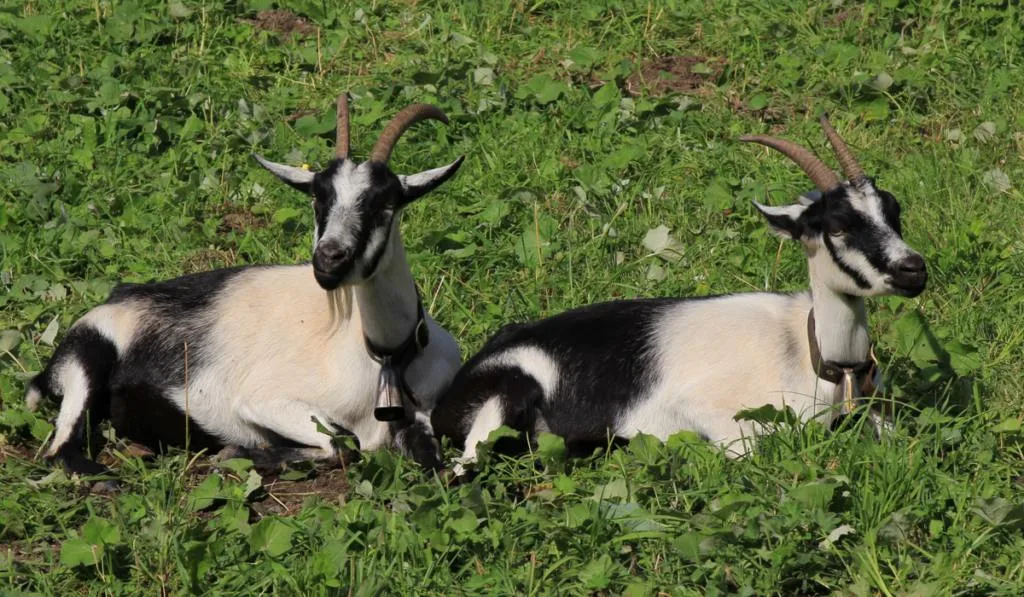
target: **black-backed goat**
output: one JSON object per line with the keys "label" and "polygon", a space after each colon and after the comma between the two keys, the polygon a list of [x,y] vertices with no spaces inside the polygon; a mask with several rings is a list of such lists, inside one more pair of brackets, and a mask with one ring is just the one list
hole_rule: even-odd
{"label": "black-backed goat", "polygon": [[437,107],[417,103],[400,111],[382,132],[367,161],[359,164],[349,158],[347,97],[339,98],[336,157],[320,173],[254,158],[283,181],[312,197],[315,225],[312,265],[248,266],[206,272],[162,282],[118,285],[105,303],[90,310],[72,326],[45,369],[27,386],[26,401],[33,409],[43,395],[61,396],[61,407],[47,456],[61,461],[71,472],[98,473],[104,468],[82,453],[90,428],[109,418],[117,433],[154,449],[187,444],[194,449],[240,448],[263,461],[334,458],[332,438],[317,428],[353,434],[364,451],[394,443],[421,462],[431,463],[438,457],[426,414],[459,368],[460,352],[454,338],[424,313],[404,252],[398,224],[401,208],[448,180],[460,167],[463,157],[446,166],[407,176],[393,174],[387,165],[393,146],[408,127],[422,119],[448,120]]}
{"label": "black-backed goat", "polygon": [[571,454],[589,450],[614,438],[629,438],[641,432],[663,438],[687,429],[729,448],[731,455],[743,455],[748,445],[740,440],[756,431],[747,423],[734,420],[737,411],[766,404],[791,407],[804,420],[816,418],[828,424],[838,414],[851,409],[862,385],[875,381],[864,297],[895,294],[913,298],[924,290],[927,278],[925,260],[902,240],[899,205],[893,195],[876,187],[823,116],[821,123],[849,181],[843,182],[810,151],[786,140],[753,135],[741,139],[775,148],[802,167],[820,191],[784,208],[755,204],[775,231],[800,242],[809,261],[810,291],[795,293],[751,293],[689,299],[635,299],[588,306],[535,322],[506,326],[464,365],[430,416],[435,432],[464,447],[455,472],[475,460],[477,444],[502,424],[530,434],[546,430],[564,438]]}

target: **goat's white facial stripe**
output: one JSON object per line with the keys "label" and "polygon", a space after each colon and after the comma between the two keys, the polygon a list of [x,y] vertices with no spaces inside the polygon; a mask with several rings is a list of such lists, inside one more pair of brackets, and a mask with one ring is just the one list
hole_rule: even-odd
{"label": "goat's white facial stripe", "polygon": [[328,213],[324,230],[320,231],[319,239],[336,241],[347,247],[353,247],[361,230],[360,198],[371,185],[370,169],[366,163],[357,166],[347,160],[335,174],[331,183],[334,193],[334,201],[328,208]]}

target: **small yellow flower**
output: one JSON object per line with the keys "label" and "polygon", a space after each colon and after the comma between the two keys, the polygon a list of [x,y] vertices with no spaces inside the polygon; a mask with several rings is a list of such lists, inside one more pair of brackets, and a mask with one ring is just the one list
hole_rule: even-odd
{"label": "small yellow flower", "polygon": [[304,162],[301,166],[302,169],[307,171],[310,170],[309,164],[305,163]]}

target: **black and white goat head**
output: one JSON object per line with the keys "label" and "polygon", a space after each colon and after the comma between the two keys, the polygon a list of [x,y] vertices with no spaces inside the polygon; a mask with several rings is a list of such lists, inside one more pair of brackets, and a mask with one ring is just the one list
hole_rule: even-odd
{"label": "black and white goat head", "polygon": [[803,244],[809,264],[810,290],[796,293],[748,293],[686,299],[638,299],[591,305],[535,322],[506,326],[464,365],[432,414],[433,430],[466,450],[457,461],[456,473],[475,460],[477,445],[502,423],[528,435],[545,430],[563,436],[571,453],[586,452],[611,440],[647,433],[663,439],[687,429],[727,448],[729,455],[744,455],[757,430],[734,417],[738,411],[767,404],[791,407],[803,420],[814,419],[827,423],[856,406],[857,398],[877,382],[863,297],[882,295],[915,296],[924,290],[927,277],[924,261],[902,238],[897,199],[867,178],[845,144],[823,117],[822,126],[849,180],[843,181],[808,150],[787,141],[761,135],[742,138],[776,149],[800,165],[819,189],[787,207],[756,206],[776,231]]}
{"label": "black and white goat head", "polygon": [[295,459],[334,459],[337,453],[331,437],[317,428],[355,435],[361,449],[372,450],[394,443],[421,462],[436,461],[436,447],[426,414],[459,367],[460,355],[456,341],[424,312],[404,254],[398,223],[400,209],[453,176],[463,158],[443,167],[408,176],[395,175],[386,165],[394,144],[408,127],[422,119],[448,120],[436,106],[412,105],[398,113],[379,138],[368,161],[359,164],[349,158],[347,97],[338,99],[337,157],[320,173],[256,158],[283,181],[312,196],[316,226],[313,266],[249,266],[210,271],[162,282],[118,285],[105,303],[87,312],[70,329],[45,369],[30,384],[25,398],[32,409],[45,394],[62,398],[48,457],[60,460],[71,472],[96,473],[105,470],[83,452],[100,423],[109,418],[117,434],[155,450],[174,445],[244,454],[267,466]]}

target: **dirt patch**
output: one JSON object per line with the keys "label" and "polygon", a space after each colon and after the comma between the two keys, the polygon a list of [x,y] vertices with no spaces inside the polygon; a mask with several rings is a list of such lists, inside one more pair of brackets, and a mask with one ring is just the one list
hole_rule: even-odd
{"label": "dirt patch", "polygon": [[10,458],[26,461],[32,461],[35,454],[33,450],[25,446],[8,444],[2,444],[0,447],[0,464],[4,463]]}
{"label": "dirt patch", "polygon": [[234,251],[219,249],[202,249],[189,254],[182,262],[183,274],[198,273],[235,265],[237,256]]}
{"label": "dirt patch", "polygon": [[317,468],[308,478],[294,481],[281,480],[277,474],[263,476],[263,488],[266,494],[266,498],[251,505],[252,509],[260,515],[279,514],[289,515],[299,510],[307,498],[319,495],[324,502],[336,502],[348,493],[349,486],[345,468]]}
{"label": "dirt patch", "polygon": [[724,66],[724,61],[718,58],[688,55],[672,55],[662,57],[643,64],[640,69],[625,81],[625,89],[630,95],[637,96],[645,91],[651,96],[661,96],[671,93],[705,93],[708,85],[713,83],[720,75]]}
{"label": "dirt patch", "polygon": [[304,18],[288,10],[264,10],[257,13],[254,19],[239,19],[240,22],[249,24],[258,29],[268,31],[282,35],[296,35],[306,37],[316,35],[317,27]]}
{"label": "dirt patch", "polygon": [[253,228],[262,228],[266,226],[266,221],[261,217],[249,212],[226,213],[222,218],[222,225],[218,228],[222,231],[244,232]]}
{"label": "dirt patch", "polygon": [[852,8],[840,10],[825,21],[827,25],[835,27],[843,25],[847,21],[857,16],[858,11]]}
{"label": "dirt patch", "polygon": [[217,230],[222,233],[231,231],[236,232],[243,233],[250,229],[267,227],[268,222],[265,217],[252,213],[243,206],[237,205],[228,201],[225,201],[212,210],[213,215],[220,216],[221,223]]}
{"label": "dirt patch", "polygon": [[9,556],[14,562],[22,563],[38,564],[58,559],[60,553],[61,545],[56,543],[36,541],[14,541],[9,543],[0,543],[0,558],[5,558]]}

